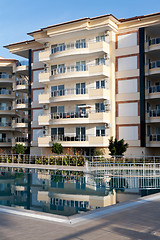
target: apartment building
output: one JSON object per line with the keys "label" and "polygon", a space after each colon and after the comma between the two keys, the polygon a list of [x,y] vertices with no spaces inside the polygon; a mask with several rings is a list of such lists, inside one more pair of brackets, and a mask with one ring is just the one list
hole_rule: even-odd
{"label": "apartment building", "polygon": [[33,40],[16,43],[5,46],[10,52],[29,59],[29,71],[28,75],[31,82],[31,154],[51,154],[51,145],[55,142],[61,143],[66,153],[70,154],[80,152],[90,154],[96,149],[101,149],[108,153],[108,146],[110,137],[123,138],[130,144],[126,154],[139,155],[149,154],[160,155],[160,137],[160,83],[159,79],[160,75],[160,13],[153,14],[126,19],[118,19],[112,15],[105,15],[97,17],[80,19],[47,27],[27,34],[32,36]]}
{"label": "apartment building", "polygon": [[27,91],[27,82],[28,82],[27,78],[28,72],[26,62],[20,62],[14,59],[6,59],[0,56],[0,145],[1,153],[8,153],[12,151],[12,147],[17,143],[20,143],[26,146],[28,145],[27,134],[27,121],[28,117],[27,110],[28,112]]}

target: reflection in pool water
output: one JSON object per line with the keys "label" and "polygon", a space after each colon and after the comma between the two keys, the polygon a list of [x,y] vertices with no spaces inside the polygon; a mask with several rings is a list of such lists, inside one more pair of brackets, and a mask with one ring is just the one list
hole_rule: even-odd
{"label": "reflection in pool water", "polygon": [[17,169],[12,170],[8,168],[6,169],[1,168],[0,181],[0,204],[10,206],[19,206],[28,209],[44,212],[63,215],[68,216],[75,214],[110,205],[116,203],[115,191],[110,189],[107,182],[106,178],[99,178],[94,174],[86,174],[82,172],[74,171],[61,171],[57,170],[53,171],[39,170],[33,171],[31,170],[28,172],[21,169],[17,170]]}

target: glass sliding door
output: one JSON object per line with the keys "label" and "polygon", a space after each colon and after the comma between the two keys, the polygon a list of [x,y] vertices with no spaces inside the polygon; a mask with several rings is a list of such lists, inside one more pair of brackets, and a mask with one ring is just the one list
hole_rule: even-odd
{"label": "glass sliding door", "polygon": [[84,127],[76,127],[76,140],[79,141],[86,141],[86,128]]}
{"label": "glass sliding door", "polygon": [[77,83],[76,86],[76,94],[85,94],[86,92],[86,87],[85,83]]}
{"label": "glass sliding door", "polygon": [[6,126],[6,118],[5,117],[1,117],[0,120],[0,126],[3,126],[1,127]]}
{"label": "glass sliding door", "polygon": [[86,71],[86,61],[78,61],[80,62],[76,62],[76,71]]}
{"label": "glass sliding door", "polygon": [[53,141],[63,141],[64,139],[64,128],[51,128],[51,137]]}

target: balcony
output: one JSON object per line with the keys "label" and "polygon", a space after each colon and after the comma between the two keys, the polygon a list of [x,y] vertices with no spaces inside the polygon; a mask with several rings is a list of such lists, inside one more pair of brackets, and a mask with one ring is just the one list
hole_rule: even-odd
{"label": "balcony", "polygon": [[12,74],[1,73],[0,76],[0,83],[2,83],[8,85],[9,83],[13,83],[14,81],[12,78]]}
{"label": "balcony", "polygon": [[160,85],[155,85],[157,86],[153,86],[149,87],[149,88],[146,92],[146,99],[153,99],[160,98]]}
{"label": "balcony", "polygon": [[0,147],[11,147],[12,145],[12,139],[10,138],[0,138]]}
{"label": "balcony", "polygon": [[14,131],[15,130],[12,125],[12,122],[0,122],[0,131]]}
{"label": "balcony", "polygon": [[155,110],[151,110],[147,113],[146,122],[151,123],[153,122],[154,123],[160,122],[160,110],[156,109]]}
{"label": "balcony", "polygon": [[16,114],[14,110],[13,111],[11,106],[0,106],[0,115],[15,115]]}
{"label": "balcony", "polygon": [[24,98],[22,99],[16,99],[13,105],[14,110],[15,109],[19,109],[20,111],[20,109],[27,110],[28,108],[28,99]]}
{"label": "balcony", "polygon": [[146,75],[155,75],[155,76],[159,74],[160,74],[160,60],[156,60],[158,61],[154,61],[150,62],[149,67],[149,69],[146,69]]}
{"label": "balcony", "polygon": [[109,67],[106,65],[93,65],[85,66],[87,65],[84,65],[80,66],[69,66],[61,68],[53,69],[51,72],[51,76],[49,72],[40,73],[39,76],[39,82],[42,83],[48,83],[51,81],[57,80],[72,79],[78,79],[76,80],[83,78],[100,77],[109,77]]}
{"label": "balcony", "polygon": [[14,94],[11,90],[7,90],[4,89],[0,90],[0,99],[3,99],[1,100],[6,99],[14,99],[15,97],[15,92]]}
{"label": "balcony", "polygon": [[93,56],[95,55],[109,53],[109,45],[108,43],[104,41],[99,41],[101,42],[92,42],[84,43],[80,45],[74,44],[76,43],[71,43],[66,45],[55,47],[50,50],[40,52],[39,55],[39,61],[45,62],[56,63],[59,61],[66,60],[66,61],[75,59],[75,57],[79,58],[80,60],[80,57],[84,58],[86,54],[87,55]]}
{"label": "balcony", "polygon": [[13,145],[16,144],[22,144],[24,146],[28,146],[28,141],[27,137],[17,137],[14,139],[15,143],[14,141]]}
{"label": "balcony", "polygon": [[107,136],[101,136],[87,135],[75,136],[74,133],[71,137],[71,135],[66,136],[64,135],[56,135],[40,137],[38,139],[38,146],[41,147],[51,147],[54,142],[56,142],[61,143],[63,147],[107,147],[109,141]]}
{"label": "balcony", "polygon": [[151,134],[151,135],[147,137],[147,139],[146,146],[149,147],[160,147],[160,134]]}
{"label": "balcony", "polygon": [[38,121],[39,125],[45,126],[46,125],[53,125],[74,124],[80,124],[99,123],[109,123],[110,119],[109,116],[109,112],[85,112],[87,113],[81,112],[62,112],[60,113],[53,113],[49,115],[45,116],[40,116],[38,117]]}
{"label": "balcony", "polygon": [[147,48],[146,47],[146,52],[154,51],[159,50],[160,50],[160,38],[152,38],[149,42],[149,44]]}
{"label": "balcony", "polygon": [[21,62],[17,62],[16,71],[16,72],[20,73],[25,74],[28,72],[28,68],[29,62],[27,61],[19,61]]}
{"label": "balcony", "polygon": [[15,121],[14,119],[12,125],[14,128],[27,128],[28,126],[28,119],[24,118],[20,119],[18,117]]}
{"label": "balcony", "polygon": [[39,104],[46,104],[54,102],[71,101],[89,100],[100,99],[108,99],[109,97],[109,93],[108,89],[103,88],[99,89],[89,88],[91,89],[83,88],[79,89],[73,88],[69,89],[67,89],[61,90],[53,91],[49,93],[41,94],[39,96]]}
{"label": "balcony", "polygon": [[13,90],[16,91],[20,91],[27,92],[28,90],[28,81],[25,79],[19,79],[21,80],[17,80],[16,83],[13,84]]}

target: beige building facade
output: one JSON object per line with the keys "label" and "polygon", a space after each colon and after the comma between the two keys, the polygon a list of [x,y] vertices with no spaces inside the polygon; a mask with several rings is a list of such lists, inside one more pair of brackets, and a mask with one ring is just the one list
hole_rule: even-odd
{"label": "beige building facade", "polygon": [[6,47],[9,51],[22,57],[28,58],[28,51],[32,50],[31,63],[32,72],[31,77],[32,84],[31,127],[32,131],[31,154],[51,154],[51,147],[54,142],[60,142],[67,154],[78,153],[92,154],[95,149],[101,149],[108,155],[108,147],[110,136],[120,139],[124,138],[129,143],[129,147],[127,151],[127,155],[160,155],[160,84],[159,78],[160,76],[160,27],[160,13],[127,19],[118,19],[111,15],[106,15],[93,18],[86,18],[51,26],[29,33],[33,40],[11,44]]}
{"label": "beige building facade", "polygon": [[28,116],[27,111],[28,111],[27,92],[28,91],[27,86],[28,79],[27,75],[28,69],[27,62],[20,62],[14,59],[6,59],[0,56],[0,145],[1,153],[11,153],[13,148],[17,142],[24,145],[24,146],[28,146],[27,136],[28,138],[27,129]]}

